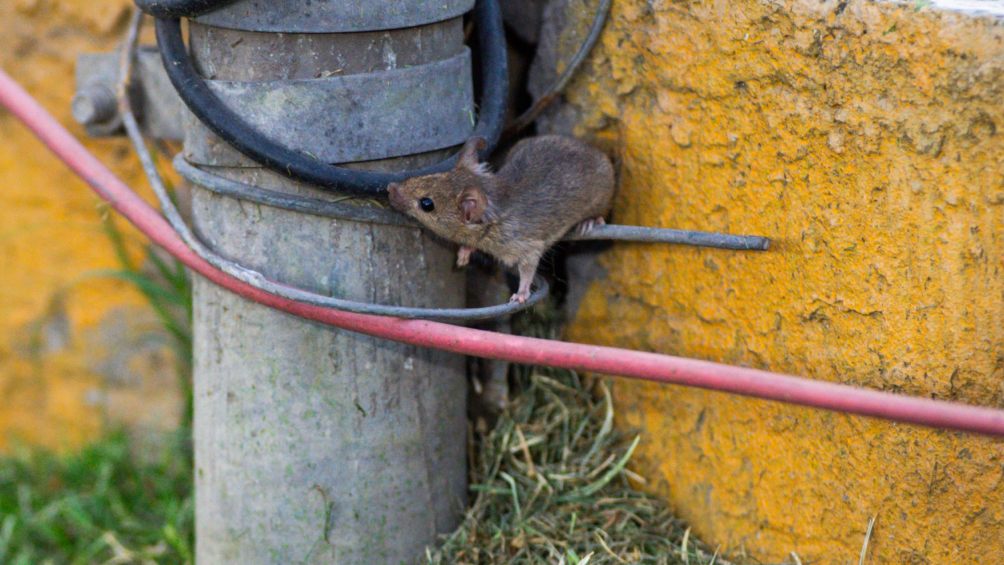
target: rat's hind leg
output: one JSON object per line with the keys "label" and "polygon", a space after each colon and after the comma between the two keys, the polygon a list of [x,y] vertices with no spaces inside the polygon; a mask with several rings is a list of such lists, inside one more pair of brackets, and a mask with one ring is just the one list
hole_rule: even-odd
{"label": "rat's hind leg", "polygon": [[604,216],[598,216],[596,217],[587,219],[579,223],[576,228],[576,232],[580,235],[584,235],[590,231],[596,226],[602,226],[606,224]]}
{"label": "rat's hind leg", "polygon": [[521,259],[518,263],[519,281],[519,286],[517,292],[510,298],[510,302],[515,302],[524,303],[530,296],[531,285],[539,263],[540,255],[538,254]]}

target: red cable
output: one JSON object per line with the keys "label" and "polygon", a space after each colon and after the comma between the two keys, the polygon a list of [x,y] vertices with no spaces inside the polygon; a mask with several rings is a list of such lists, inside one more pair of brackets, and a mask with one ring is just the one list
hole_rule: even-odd
{"label": "red cable", "polygon": [[156,210],[147,204],[76,140],[65,128],[4,72],[0,70],[0,102],[19,118],[38,138],[113,207],[153,241],[198,274],[229,291],[269,307],[340,328],[382,338],[469,355],[628,377],[670,384],[679,384],[842,412],[864,415],[895,421],[1004,437],[1004,411],[895,394],[710,362],[629,350],[508,335],[429,321],[397,319],[332,310],[287,300],[262,292],[215,269],[188,248]]}

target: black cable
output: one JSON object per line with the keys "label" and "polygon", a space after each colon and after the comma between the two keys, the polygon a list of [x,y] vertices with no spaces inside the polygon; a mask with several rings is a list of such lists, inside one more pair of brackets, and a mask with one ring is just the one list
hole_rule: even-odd
{"label": "black cable", "polygon": [[606,23],[612,2],[612,0],[599,0],[594,18],[589,33],[576,53],[567,64],[564,71],[557,78],[537,99],[532,105],[515,119],[505,129],[503,133],[503,139],[508,140],[513,138],[536,120],[539,116],[551,103],[555,101],[590,53],[597,42]]}
{"label": "black cable", "polygon": [[236,0],[135,0],[135,4],[144,12],[154,17],[163,18],[195,17],[208,12],[219,9],[234,2]]}
{"label": "black cable", "polygon": [[[456,161],[456,156],[423,168],[393,173],[351,170],[324,163],[308,155],[276,143],[250,125],[218,99],[195,69],[184,44],[179,20],[175,18],[157,18],[156,27],[157,39],[165,69],[178,94],[192,112],[215,134],[242,153],[265,167],[298,181],[314,184],[324,189],[370,196],[384,195],[388,183],[401,181],[411,177],[449,170]],[[506,109],[508,84],[507,59],[502,19],[497,0],[478,0],[474,12],[478,31],[483,77],[479,119],[472,135],[485,138],[489,144],[480,154],[486,159],[500,137]],[[190,3],[207,4],[203,1]]]}

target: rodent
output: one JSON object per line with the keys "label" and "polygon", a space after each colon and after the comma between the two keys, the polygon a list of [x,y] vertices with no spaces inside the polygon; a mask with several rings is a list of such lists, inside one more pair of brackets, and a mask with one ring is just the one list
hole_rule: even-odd
{"label": "rodent", "polygon": [[509,301],[526,302],[541,257],[554,243],[575,227],[584,232],[604,223],[604,217],[610,209],[615,189],[614,168],[603,152],[575,138],[553,135],[526,138],[513,147],[500,169],[494,173],[478,159],[478,151],[486,145],[484,139],[475,136],[465,143],[454,168],[447,172],[416,177],[387,186],[390,202],[394,208],[414,218],[439,236],[461,245],[456,265],[465,266],[474,250],[485,252],[507,266],[519,270],[519,288]]}

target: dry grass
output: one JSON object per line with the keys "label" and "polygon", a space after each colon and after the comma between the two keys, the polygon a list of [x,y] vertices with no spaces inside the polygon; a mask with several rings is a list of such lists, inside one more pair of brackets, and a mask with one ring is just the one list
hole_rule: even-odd
{"label": "dry grass", "polygon": [[605,381],[587,381],[572,373],[539,369],[519,379],[521,389],[491,431],[472,432],[472,491],[476,497],[461,527],[449,537],[440,551],[427,553],[428,563],[501,564],[564,564],[639,563],[696,565],[725,562],[690,535],[688,527],[672,515],[662,502],[631,487],[628,478],[640,479],[627,468],[640,437],[624,435],[613,428],[613,408]]}

